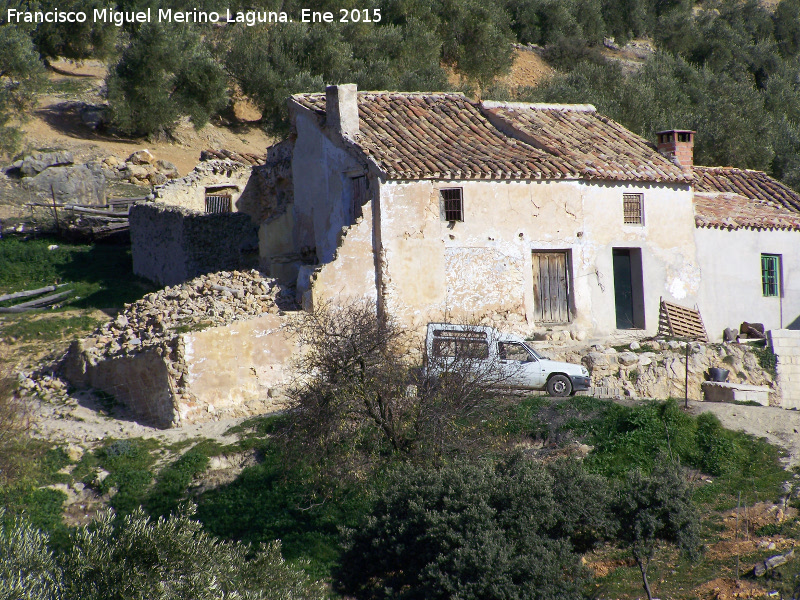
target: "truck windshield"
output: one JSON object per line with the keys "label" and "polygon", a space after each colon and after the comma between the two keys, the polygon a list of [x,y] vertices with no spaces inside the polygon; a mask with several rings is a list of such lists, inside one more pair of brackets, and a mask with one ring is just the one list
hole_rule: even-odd
{"label": "truck windshield", "polygon": [[528,345],[523,343],[523,344],[528,351],[536,358],[540,360],[544,358],[543,356],[538,353],[532,348]]}

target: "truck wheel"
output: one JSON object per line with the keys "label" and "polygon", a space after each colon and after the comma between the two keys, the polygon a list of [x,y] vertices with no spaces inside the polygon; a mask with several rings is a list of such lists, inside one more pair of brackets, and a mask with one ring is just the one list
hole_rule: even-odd
{"label": "truck wheel", "polygon": [[547,391],[550,396],[563,397],[569,396],[572,391],[572,385],[569,378],[560,374],[555,374],[547,381]]}

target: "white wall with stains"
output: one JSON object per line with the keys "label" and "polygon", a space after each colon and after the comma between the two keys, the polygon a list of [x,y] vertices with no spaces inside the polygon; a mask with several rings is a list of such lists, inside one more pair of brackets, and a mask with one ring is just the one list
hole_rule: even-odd
{"label": "white wall with stains", "polygon": [[[572,328],[586,329],[598,334],[609,333],[616,328],[612,250],[616,248],[641,248],[647,332],[656,333],[660,297],[693,307],[700,284],[700,272],[693,235],[694,223],[691,195],[688,186],[604,183],[577,181],[410,181],[382,183],[380,191],[380,235],[387,276],[383,278],[382,292],[387,310],[412,322],[421,323],[448,315],[460,318],[480,318],[484,316],[519,324],[518,329],[535,327],[531,252],[547,250],[569,251],[571,259]],[[449,223],[440,217],[439,188],[458,187],[463,189],[464,222]],[[645,225],[623,225],[623,193],[640,193],[644,195]]]}
{"label": "white wall with stains", "polygon": [[334,257],[342,228],[350,226],[353,221],[350,207],[352,190],[349,185],[349,178],[357,172],[361,173],[364,169],[354,157],[332,142],[318,124],[315,117],[299,110],[295,117],[297,135],[292,162],[292,173],[294,184],[294,202],[293,207],[295,248],[299,251],[302,247],[315,248],[320,263],[330,262]]}

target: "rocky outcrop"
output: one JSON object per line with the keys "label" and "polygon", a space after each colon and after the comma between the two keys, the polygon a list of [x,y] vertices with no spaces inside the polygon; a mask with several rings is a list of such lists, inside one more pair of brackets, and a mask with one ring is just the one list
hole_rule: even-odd
{"label": "rocky outcrop", "polygon": [[14,167],[18,168],[22,175],[28,177],[33,177],[50,167],[69,165],[73,164],[73,157],[71,153],[66,151],[48,152],[47,153],[35,152],[14,164]]}
{"label": "rocky outcrop", "polygon": [[33,177],[23,177],[22,182],[22,187],[46,198],[54,197],[58,203],[86,204],[104,204],[106,199],[106,178],[102,168],[99,163],[89,163],[81,165],[47,167]]}
{"label": "rocky outcrop", "polygon": [[[596,345],[581,355],[580,360],[590,370],[595,394],[636,398],[654,398],[683,397],[686,383],[686,342],[656,340],[632,343],[629,349],[621,351]],[[702,400],[701,384],[706,380],[706,372],[712,367],[720,367],[730,371],[729,382],[776,388],[774,377],[770,371],[761,367],[750,346],[735,343],[707,344],[694,342],[689,345],[688,368],[689,372],[688,383],[689,399]],[[778,401],[776,394],[771,394],[770,404],[777,405]],[[575,360],[579,354],[573,353],[563,358]]]}

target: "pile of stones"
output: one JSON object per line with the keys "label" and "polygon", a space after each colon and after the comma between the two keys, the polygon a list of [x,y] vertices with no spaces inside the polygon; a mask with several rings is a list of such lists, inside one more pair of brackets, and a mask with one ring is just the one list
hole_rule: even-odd
{"label": "pile of stones", "polygon": [[293,294],[274,279],[266,278],[257,270],[220,272],[200,276],[183,284],[167,287],[147,295],[139,301],[125,306],[124,310],[113,320],[100,327],[92,337],[93,344],[85,344],[86,350],[98,357],[106,357],[131,354],[159,345],[180,333],[200,330],[258,316],[267,313],[277,313],[295,308]]}
{"label": "pile of stones", "polygon": [[179,173],[176,166],[170,162],[162,159],[156,159],[147,149],[134,152],[124,161],[112,155],[101,161],[108,180],[126,181],[132,184],[142,186],[152,186],[161,185],[172,179],[179,177]]}
{"label": "pile of stones", "polygon": [[44,402],[57,403],[62,403],[67,402],[69,395],[69,388],[67,383],[52,373],[38,372],[19,372],[17,376],[18,389],[22,396],[37,397]]}

